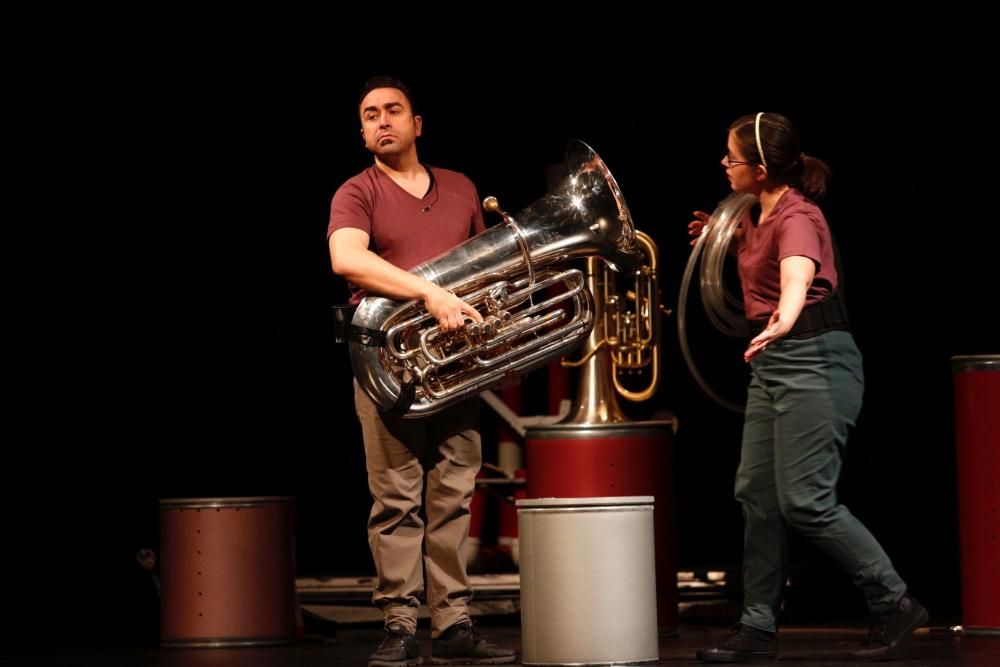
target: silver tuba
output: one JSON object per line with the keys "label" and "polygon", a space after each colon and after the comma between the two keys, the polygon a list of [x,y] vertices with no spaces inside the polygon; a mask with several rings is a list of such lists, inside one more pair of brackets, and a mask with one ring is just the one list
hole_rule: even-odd
{"label": "silver tuba", "polygon": [[382,411],[408,418],[424,417],[497,384],[505,376],[523,374],[574,348],[588,335],[593,325],[593,301],[582,272],[565,266],[570,258],[599,255],[614,269],[634,270],[638,255],[633,222],[622,194],[608,168],[592,148],[575,140],[567,146],[565,160],[569,175],[557,188],[513,217],[500,210],[495,198],[487,198],[483,207],[501,213],[504,221],[410,271],[454,293],[481,312],[483,323],[467,323],[463,330],[442,332],[421,301],[400,301],[370,296],[361,301],[351,322],[350,356],[356,380]]}

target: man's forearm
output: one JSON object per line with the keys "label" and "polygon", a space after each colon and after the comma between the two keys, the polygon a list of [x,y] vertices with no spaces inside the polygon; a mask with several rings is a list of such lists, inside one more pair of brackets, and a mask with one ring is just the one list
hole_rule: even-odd
{"label": "man's forearm", "polygon": [[334,259],[334,271],[352,283],[370,292],[393,299],[425,299],[433,284],[421,277],[403,270],[395,266],[368,250],[349,253],[345,258]]}

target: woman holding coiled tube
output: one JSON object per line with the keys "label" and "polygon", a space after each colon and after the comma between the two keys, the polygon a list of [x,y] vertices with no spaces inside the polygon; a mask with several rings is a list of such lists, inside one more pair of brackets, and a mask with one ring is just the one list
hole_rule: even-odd
{"label": "woman holding coiled tube", "polygon": [[[864,384],[861,355],[856,347],[838,289],[839,279],[830,231],[823,213],[814,201],[824,196],[830,171],[824,162],[802,153],[798,133],[787,118],[773,112],[742,116],[730,126],[723,165],[733,191],[756,196],[760,208],[743,217],[733,240],[751,339],[743,357],[752,367],[734,495],[742,503],[745,522],[743,611],[737,630],[719,645],[697,651],[699,660],[721,662],[776,659],[776,621],[784,579],[787,527],[795,529],[839,563],[863,591],[872,614],[872,626],[865,643],[854,652],[857,659],[881,659],[895,654],[927,618],[927,611],[913,598],[875,537],[837,499],[836,488],[849,431],[860,411]],[[700,237],[711,217],[697,210],[688,233]]]}

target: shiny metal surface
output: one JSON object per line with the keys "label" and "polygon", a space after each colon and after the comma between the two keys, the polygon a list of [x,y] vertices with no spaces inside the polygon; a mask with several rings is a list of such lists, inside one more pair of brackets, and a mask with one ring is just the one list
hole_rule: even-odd
{"label": "shiny metal surface", "polygon": [[[583,346],[581,360],[561,362],[566,367],[582,367],[576,398],[573,406],[562,424],[610,424],[630,421],[617,402],[618,395],[634,402],[647,400],[654,395],[659,385],[660,371],[659,351],[661,306],[657,275],[657,248],[651,237],[640,231],[635,232],[640,259],[631,275],[620,275],[620,283],[629,290],[620,290],[616,284],[616,277],[594,258],[588,258],[586,270],[587,287],[594,296],[595,325]],[[645,388],[637,390],[627,387],[622,376],[645,372]]]}
{"label": "shiny metal surface", "polygon": [[294,498],[289,496],[260,496],[256,497],[226,497],[192,498],[163,499],[159,501],[161,509],[189,509],[246,508],[266,506],[277,504],[281,505],[294,503]]}
{"label": "shiny metal surface", "polygon": [[721,332],[734,337],[746,337],[748,333],[742,295],[730,292],[722,280],[723,268],[732,240],[741,221],[746,218],[751,207],[757,203],[757,197],[744,193],[732,193],[721,202],[711,216],[709,223],[692,253],[695,258],[700,248],[704,251],[699,276],[700,290],[708,317]]}
{"label": "shiny metal surface", "polygon": [[532,425],[527,428],[527,439],[571,439],[602,438],[606,439],[619,438],[630,438],[646,436],[657,436],[668,430],[676,434],[677,426],[677,417],[667,420],[652,420],[637,422],[632,422],[593,424],[566,424]]}
{"label": "shiny metal surface", "polygon": [[599,665],[650,664],[658,661],[657,616],[655,586],[653,505],[650,496],[635,497],[518,500],[521,570],[522,663],[526,665]]}
{"label": "shiny metal surface", "polygon": [[735,337],[748,337],[749,332],[741,296],[733,295],[723,283],[722,273],[729,246],[741,221],[757,201],[756,197],[750,194],[734,192],[721,201],[694,246],[683,274],[677,305],[678,336],[682,354],[694,378],[705,393],[721,405],[737,413],[743,413],[743,406],[725,399],[712,388],[700,373],[694,361],[687,338],[686,317],[686,304],[691,280],[703,250],[704,254],[699,275],[702,300],[708,317],[718,329],[727,335]]}
{"label": "shiny metal surface", "polygon": [[[567,178],[555,190],[514,216],[504,213],[505,224],[493,227],[440,256],[414,268],[412,272],[456,294],[478,309],[486,321],[458,332],[442,332],[420,302],[368,297],[360,302],[351,325],[385,334],[385,344],[379,347],[351,340],[350,357],[358,383],[382,410],[392,410],[409,419],[431,415],[453,403],[495,385],[507,374],[522,374],[574,349],[591,330],[594,316],[591,296],[578,269],[563,270],[564,262],[576,257],[597,256],[619,269],[633,272],[638,260],[633,222],[617,183],[599,156],[583,142],[571,142],[566,151]],[[551,286],[563,290],[554,297],[543,292]],[[500,210],[494,201],[489,207]]]}
{"label": "shiny metal surface", "polygon": [[654,502],[654,497],[649,495],[641,495],[639,496],[613,496],[574,498],[538,498],[518,499],[515,504],[519,511],[529,511],[541,509],[546,510],[562,509],[573,510],[597,508],[625,508],[629,506],[637,506],[644,511],[650,511]]}
{"label": "shiny metal surface", "polygon": [[[655,243],[648,234],[637,230],[636,238],[643,259],[639,268],[634,272],[631,290],[626,290],[624,298],[618,297],[618,308],[605,310],[606,325],[605,330],[613,333],[613,343],[610,347],[612,366],[612,378],[616,392],[628,401],[642,402],[652,397],[657,391],[660,380],[660,318],[666,311],[661,309],[661,301],[658,280],[658,251]],[[649,370],[644,389],[630,389],[622,380],[623,376]],[[609,276],[605,283],[610,285],[615,277]],[[626,303],[633,303],[634,307],[630,309]],[[621,282],[625,284],[624,275]]]}
{"label": "shiny metal surface", "polygon": [[570,366],[583,364],[575,401],[568,415],[559,423],[584,425],[621,423],[631,421],[622,411],[618,403],[612,379],[612,360],[605,346],[609,342],[608,318],[604,316],[609,289],[608,282],[609,277],[596,258],[588,258],[586,278],[588,289],[597,297],[596,301],[605,305],[595,306],[599,311],[594,325],[583,346],[581,362],[563,363]]}
{"label": "shiny metal surface", "polygon": [[957,355],[950,358],[953,371],[957,372],[973,370],[982,371],[1000,371],[1000,355]]}

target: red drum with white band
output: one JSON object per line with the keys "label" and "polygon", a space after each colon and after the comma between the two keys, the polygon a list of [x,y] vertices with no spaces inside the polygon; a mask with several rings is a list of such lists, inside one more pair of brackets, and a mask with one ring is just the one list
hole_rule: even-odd
{"label": "red drum with white band", "polygon": [[654,515],[658,627],[664,635],[677,631],[678,618],[673,456],[673,421],[650,421],[589,425],[567,424],[528,428],[526,438],[527,498],[575,498],[629,496],[654,496]]}

